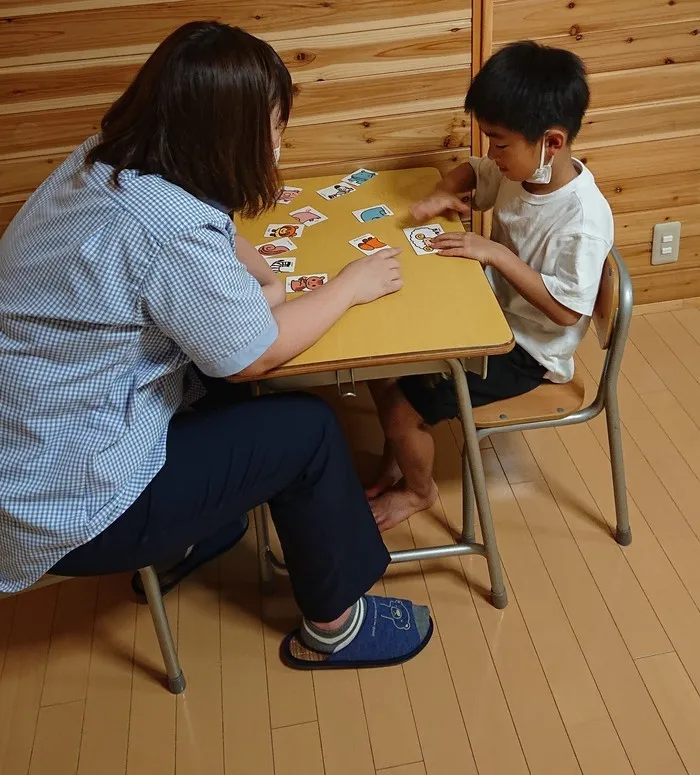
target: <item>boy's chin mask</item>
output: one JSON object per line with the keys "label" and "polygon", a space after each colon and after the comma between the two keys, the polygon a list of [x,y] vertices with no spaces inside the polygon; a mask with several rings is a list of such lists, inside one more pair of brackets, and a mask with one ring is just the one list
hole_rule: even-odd
{"label": "boy's chin mask", "polygon": [[525,182],[536,184],[545,185],[551,183],[552,173],[552,169],[553,155],[545,164],[545,154],[546,134],[542,141],[540,164],[535,170],[531,177],[527,178]]}

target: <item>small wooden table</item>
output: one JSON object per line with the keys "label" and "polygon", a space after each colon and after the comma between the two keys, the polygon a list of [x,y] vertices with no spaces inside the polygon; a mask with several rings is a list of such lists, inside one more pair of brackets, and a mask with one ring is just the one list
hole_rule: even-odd
{"label": "small wooden table", "polygon": [[[463,534],[458,544],[392,553],[392,561],[399,562],[476,553],[486,556],[491,579],[493,604],[503,608],[507,600],[496,546],[482,464],[464,368],[485,374],[487,356],[508,352],[513,346],[513,336],[479,263],[469,260],[415,254],[402,229],[415,225],[409,214],[409,206],[430,192],[441,177],[435,167],[381,172],[351,193],[328,202],[315,192],[339,182],[339,176],[330,176],[286,181],[286,185],[304,189],[290,205],[280,205],[256,221],[235,220],[240,234],[256,245],[271,240],[263,236],[268,223],[294,223],[288,213],[309,205],[329,217],[327,221],[306,227],[301,237],[291,239],[297,245],[295,275],[327,273],[332,279],[345,265],[363,255],[348,240],[370,233],[403,252],[400,257],[404,287],[397,293],[367,305],[352,308],[319,342],[285,365],[265,375],[271,387],[284,388],[336,384],[343,395],[353,395],[355,382],[410,374],[451,372],[455,380],[465,441],[463,491],[465,512],[472,500],[472,483],[482,529],[483,544],[477,544],[473,535]],[[351,211],[385,203],[395,216],[362,224]],[[463,229],[457,217],[433,219],[449,232]],[[264,556],[276,564],[267,541],[263,547]]]}

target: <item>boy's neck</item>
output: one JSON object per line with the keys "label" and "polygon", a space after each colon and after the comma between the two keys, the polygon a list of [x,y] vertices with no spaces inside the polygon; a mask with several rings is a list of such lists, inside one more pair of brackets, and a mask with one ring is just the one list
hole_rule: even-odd
{"label": "boy's neck", "polygon": [[537,195],[542,195],[551,193],[565,186],[577,177],[580,171],[578,170],[573,161],[570,147],[566,147],[559,152],[554,158],[552,165],[552,174],[551,181],[546,184],[537,184],[525,182],[522,184],[527,192]]}

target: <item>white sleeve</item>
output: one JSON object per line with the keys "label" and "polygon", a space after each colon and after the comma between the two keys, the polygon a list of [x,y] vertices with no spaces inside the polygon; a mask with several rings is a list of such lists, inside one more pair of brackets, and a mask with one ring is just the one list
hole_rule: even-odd
{"label": "white sleeve", "polygon": [[599,237],[586,234],[559,234],[554,237],[548,246],[548,250],[555,251],[556,259],[554,274],[542,275],[545,286],[551,295],[564,306],[584,316],[591,316],[594,308],[599,288],[603,267],[611,245]]}
{"label": "white sleeve", "polygon": [[493,208],[503,179],[503,176],[498,167],[492,160],[486,157],[470,157],[469,162],[475,172],[476,178],[476,185],[472,199],[472,205],[476,210],[483,211]]}

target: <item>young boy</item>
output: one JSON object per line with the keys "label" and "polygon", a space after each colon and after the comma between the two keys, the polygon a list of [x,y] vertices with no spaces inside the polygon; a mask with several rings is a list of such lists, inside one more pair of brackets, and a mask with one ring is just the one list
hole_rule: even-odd
{"label": "young boy", "polygon": [[[482,264],[515,336],[516,346],[509,354],[490,358],[487,380],[467,374],[474,407],[525,393],[546,381],[565,383],[574,377],[573,355],[590,323],[604,263],[613,241],[613,218],[608,204],[584,165],[572,157],[571,148],[590,100],[584,64],[572,53],[526,41],[508,45],[490,58],[474,80],[466,96],[465,109],[475,114],[482,132],[489,138],[488,157],[471,159],[445,177],[430,196],[413,206],[414,219],[423,223],[448,210],[468,213],[465,197],[469,191],[475,210],[494,209],[491,239],[464,232],[441,234],[431,242],[440,255],[476,260]],[[378,525],[383,531],[434,503],[438,492],[432,477],[434,447],[429,427],[458,413],[453,381],[443,376],[418,376],[373,383],[372,390],[386,438],[383,467],[376,484],[367,491]]]}

